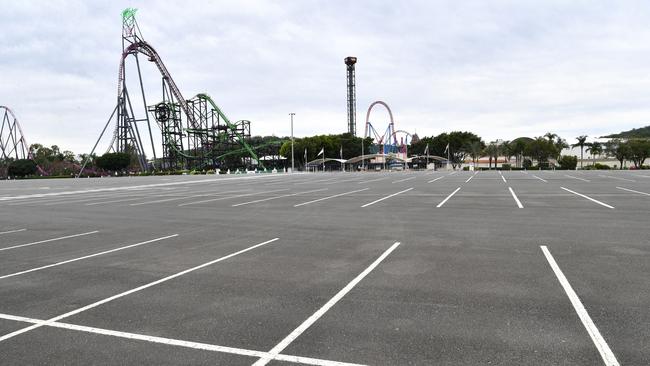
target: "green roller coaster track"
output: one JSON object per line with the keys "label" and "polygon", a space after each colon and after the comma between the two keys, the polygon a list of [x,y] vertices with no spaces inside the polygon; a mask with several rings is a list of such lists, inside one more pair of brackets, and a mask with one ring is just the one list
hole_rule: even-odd
{"label": "green roller coaster track", "polygon": [[[209,103],[213,109],[226,124],[229,129],[233,132],[236,137],[237,141],[242,147],[241,149],[233,150],[217,156],[209,156],[214,159],[220,159],[232,155],[240,154],[242,152],[246,153],[255,160],[260,168],[264,168],[264,165],[257,155],[255,151],[265,147],[276,145],[280,145],[283,141],[274,141],[254,147],[250,146],[242,135],[236,132],[237,128],[237,123],[232,123],[228,118],[208,94],[201,93],[194,96],[197,98],[205,101]],[[178,150],[174,145],[166,141],[167,145],[178,154],[178,155],[188,159],[196,159],[197,157],[186,153],[186,152]],[[186,132],[200,133],[202,132],[194,129],[186,128]],[[167,136],[169,134],[163,134]]]}
{"label": "green roller coaster track", "polygon": [[258,166],[263,167],[263,165],[254,151],[241,135],[236,132],[236,125],[231,122],[212,99],[209,95],[204,93],[199,93],[196,97],[203,100],[207,101],[218,114],[219,116],[226,124],[235,134],[239,143],[250,155],[258,164]]}

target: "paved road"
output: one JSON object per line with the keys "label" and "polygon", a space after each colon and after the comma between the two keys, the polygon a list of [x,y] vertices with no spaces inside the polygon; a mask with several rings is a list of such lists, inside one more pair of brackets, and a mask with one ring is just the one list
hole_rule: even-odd
{"label": "paved road", "polygon": [[650,207],[650,172],[531,172],[423,172],[216,176],[187,176],[17,181],[0,181],[0,364],[112,364],[333,365],[346,363],[376,365],[616,365],[650,365],[650,259],[648,215]]}

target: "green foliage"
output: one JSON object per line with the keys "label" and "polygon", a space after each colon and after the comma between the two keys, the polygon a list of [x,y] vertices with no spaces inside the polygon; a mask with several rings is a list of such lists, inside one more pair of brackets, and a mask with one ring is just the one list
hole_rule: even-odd
{"label": "green foliage", "polygon": [[590,166],[586,167],[585,166],[585,170],[608,170],[612,168],[610,166],[605,164],[596,163]]}
{"label": "green foliage", "polygon": [[483,153],[489,157],[489,169],[491,169],[493,160],[494,160],[495,169],[496,169],[498,158],[501,152],[500,146],[493,142],[488,145],[484,149]]}
{"label": "green foliage", "polygon": [[471,140],[473,141],[468,141],[468,142],[464,149],[471,157],[475,165],[482,154],[485,148],[485,144],[482,141],[478,140]]}
{"label": "green foliage", "polygon": [[524,149],[524,155],[528,156],[538,161],[538,166],[543,167],[544,165],[548,166],[548,159],[552,157],[556,157],[558,154],[558,149],[553,141],[542,137],[537,137],[537,138],[528,143]]}
{"label": "green foliage", "polygon": [[612,134],[607,136],[603,136],[606,138],[650,138],[650,126],[646,126],[646,127],[639,128],[621,132],[616,134]]}
{"label": "green foliage", "polygon": [[428,143],[429,146],[429,155],[447,158],[447,152],[444,151],[449,143],[449,153],[450,161],[455,168],[463,163],[467,157],[473,151],[482,150],[485,146],[480,137],[470,132],[458,131],[454,131],[449,133],[443,133],[434,137],[422,137],[419,142],[412,144],[409,148],[409,155],[424,155],[424,151]]}
{"label": "green foliage", "polygon": [[623,169],[623,164],[625,160],[629,158],[630,152],[629,145],[624,141],[620,139],[613,139],[605,143],[605,153],[609,156],[616,158],[619,161],[620,165],[619,164],[620,169]]}
{"label": "green foliage", "polygon": [[7,172],[8,176],[17,177],[23,177],[36,174],[37,170],[37,165],[33,160],[27,159],[20,159],[12,162],[8,165]]}
{"label": "green foliage", "polygon": [[578,160],[576,156],[575,156],[563,155],[565,156],[561,156],[558,162],[560,169],[567,170],[574,170],[576,169]]}
{"label": "green foliage", "polygon": [[[341,147],[343,154],[343,159],[348,159],[361,155],[362,145],[362,138],[354,136],[348,133],[337,135],[320,135],[294,139],[294,159],[297,167],[305,164],[305,163],[316,159],[318,154],[323,147],[325,151],[325,158],[340,158]],[[291,142],[290,140],[283,143],[280,149],[279,154],[289,159],[290,165],[291,151]],[[374,153],[370,148],[373,139],[368,138],[363,141],[364,145],[364,154],[369,154]],[[307,152],[307,159],[305,162],[305,149]]]}
{"label": "green foliage", "polygon": [[633,161],[636,168],[641,168],[646,160],[650,155],[650,140],[640,139],[632,139],[626,142],[629,150],[629,154],[628,158]]}
{"label": "green foliage", "polygon": [[616,158],[619,161],[621,169],[625,160],[632,160],[636,168],[641,168],[646,160],[650,155],[650,140],[644,139],[631,139],[626,141],[621,139],[612,139],[605,144],[604,152],[609,156]]}
{"label": "green foliage", "polygon": [[106,153],[96,159],[96,166],[104,170],[111,171],[121,171],[127,168],[131,163],[131,154],[125,153]]}

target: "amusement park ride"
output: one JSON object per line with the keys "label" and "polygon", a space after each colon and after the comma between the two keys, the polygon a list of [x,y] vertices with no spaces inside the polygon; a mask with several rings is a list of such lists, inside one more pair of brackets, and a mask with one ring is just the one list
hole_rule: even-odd
{"label": "amusement park ride", "polygon": [[[188,100],[184,98],[180,90],[156,50],[143,39],[135,17],[136,9],[129,8],[122,12],[123,25],[122,30],[122,52],[119,69],[117,103],[92,150],[92,155],[103,137],[109,125],[114,124],[113,137],[106,152],[124,152],[134,154],[138,159],[140,171],[182,169],[195,169],[218,168],[225,157],[236,154],[245,156],[245,164],[249,166],[255,162],[259,168],[263,166],[254,149],[247,142],[250,138],[250,121],[243,120],[232,122],[207,94],[201,93]],[[147,104],[147,98],[140,62],[142,55],[148,61],[154,63],[162,78],[162,100],[153,105]],[[136,75],[130,75],[129,80],[134,79],[135,93],[130,93],[127,83],[126,59],[134,59]],[[154,140],[152,120],[157,124],[161,133],[162,148]],[[145,158],[148,151],[153,157],[152,164]],[[147,135],[140,134],[145,126]],[[136,102],[133,98],[142,98],[141,102]]]}
{"label": "amusement park ride", "polygon": [[20,125],[13,111],[9,108],[4,106],[0,106],[0,115],[2,116],[0,122],[0,161],[24,159],[32,159],[28,144]]}
{"label": "amusement park ride", "polygon": [[[397,158],[403,161],[407,160],[408,150],[407,146],[411,143],[412,136],[409,132],[402,130],[396,130],[394,120],[393,114],[388,104],[382,101],[375,101],[369,107],[366,116],[364,138],[372,138],[374,144],[368,153],[379,155],[375,158],[375,162],[383,163],[389,158]],[[370,115],[373,109],[377,105],[382,106],[387,110],[389,117],[389,124],[382,134],[377,131],[370,121]]]}
{"label": "amusement park ride", "polygon": [[[280,140],[265,143],[254,147],[250,146],[251,134],[250,121],[244,120],[232,122],[207,93],[200,93],[189,99],[185,99],[157,51],[143,38],[135,18],[136,9],[128,8],[122,12],[122,51],[119,67],[116,105],[87,158],[83,163],[77,176],[81,175],[110,126],[114,126],[111,140],[105,152],[128,153],[135,158],[140,171],[191,169],[218,169],[224,167],[226,159],[237,162],[240,166],[264,168],[262,161],[257,155],[258,150],[279,147]],[[373,144],[364,153],[362,144],[361,164],[365,162],[385,164],[392,159],[406,163],[408,144],[412,142],[411,134],[402,130],[396,130],[392,111],[384,101],[375,101],[368,107],[363,139],[372,138]],[[17,119],[11,109],[0,105],[0,162],[22,159],[33,159]],[[356,57],[347,57],[345,61],[347,72],[347,125],[349,134],[356,135],[356,106],[355,71]],[[147,89],[141,67],[142,59],[154,64],[161,78],[161,98],[156,104],[148,104]],[[383,106],[388,113],[389,119],[388,126],[381,135],[369,119],[374,106]]]}

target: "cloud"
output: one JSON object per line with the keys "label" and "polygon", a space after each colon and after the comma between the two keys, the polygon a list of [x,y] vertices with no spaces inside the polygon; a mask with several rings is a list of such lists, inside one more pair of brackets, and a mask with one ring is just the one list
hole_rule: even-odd
{"label": "cloud", "polygon": [[[117,69],[121,50],[121,10],[130,5],[138,8],[137,18],[145,39],[155,47],[187,99],[200,91],[209,93],[233,120],[250,119],[254,134],[288,134],[288,112],[296,112],[296,135],[345,132],[346,127],[345,56],[357,56],[358,131],[362,131],[367,107],[375,100],[385,100],[393,110],[398,128],[425,135],[460,129],[474,131],[488,140],[541,135],[551,130],[569,139],[584,134],[595,136],[649,124],[650,108],[647,102],[650,78],[645,62],[650,58],[650,3],[639,1],[608,2],[604,1],[406,1],[173,1],[85,2],[81,1],[7,2],[3,7],[3,31],[0,35],[0,103],[14,108],[30,141],[58,145],[79,153],[89,151],[116,102]],[[160,99],[160,79],[153,66],[145,62],[143,67],[149,105]],[[389,121],[379,110],[371,117],[377,126]]]}

